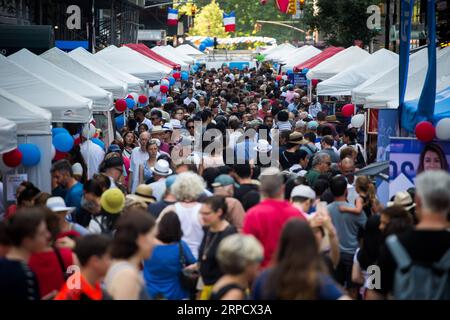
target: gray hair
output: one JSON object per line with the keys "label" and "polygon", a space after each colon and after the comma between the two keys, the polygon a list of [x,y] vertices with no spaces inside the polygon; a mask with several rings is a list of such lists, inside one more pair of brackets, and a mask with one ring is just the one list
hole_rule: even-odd
{"label": "gray hair", "polygon": [[263,171],[259,177],[261,184],[260,190],[263,195],[269,198],[276,198],[280,191],[284,183],[283,176],[278,168],[270,167]]}
{"label": "gray hair", "polygon": [[171,193],[176,196],[177,201],[196,201],[199,197],[205,190],[205,183],[202,177],[192,172],[185,172],[178,175],[175,181],[171,187]]}
{"label": "gray hair", "polygon": [[430,171],[426,171],[419,174],[416,180],[416,194],[421,200],[423,208],[428,211],[435,213],[438,213],[446,215],[450,212],[450,175],[448,172],[441,170],[432,170]]}
{"label": "gray hair", "polygon": [[264,252],[263,248],[259,241],[252,235],[235,234],[226,237],[220,242],[216,256],[221,270],[226,274],[237,275],[242,273],[245,271],[246,267],[253,263],[259,263],[262,261]]}
{"label": "gray hair", "polygon": [[330,158],[329,154],[321,152],[320,152],[314,156],[312,163],[312,167],[314,168],[316,166],[321,164],[326,161],[330,159]]}

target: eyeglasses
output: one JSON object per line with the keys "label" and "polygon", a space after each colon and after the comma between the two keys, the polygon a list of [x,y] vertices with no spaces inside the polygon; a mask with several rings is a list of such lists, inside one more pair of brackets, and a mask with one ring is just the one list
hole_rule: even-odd
{"label": "eyeglasses", "polygon": [[188,126],[187,129],[194,129],[194,126]]}

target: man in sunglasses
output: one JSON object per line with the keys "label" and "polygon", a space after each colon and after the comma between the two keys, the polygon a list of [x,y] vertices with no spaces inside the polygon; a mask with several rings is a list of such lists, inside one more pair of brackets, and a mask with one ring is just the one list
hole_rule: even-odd
{"label": "man in sunglasses", "polygon": [[154,126],[161,126],[162,124],[162,112],[159,110],[153,110],[150,115],[152,124]]}
{"label": "man in sunglasses", "polygon": [[317,153],[314,157],[312,161],[312,169],[308,171],[308,172],[305,176],[310,186],[314,186],[315,183],[320,175],[327,173],[330,169],[331,164],[331,159],[329,154],[325,153]]}
{"label": "man in sunglasses", "polygon": [[199,103],[197,99],[193,97],[194,92],[192,88],[189,88],[187,94],[188,92],[188,96],[184,99],[183,103],[187,106],[192,102],[196,104],[197,108],[199,107]]}

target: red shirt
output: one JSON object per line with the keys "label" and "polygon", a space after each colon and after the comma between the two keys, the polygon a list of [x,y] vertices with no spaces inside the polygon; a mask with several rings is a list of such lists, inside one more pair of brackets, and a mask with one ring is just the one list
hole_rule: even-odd
{"label": "red shirt", "polygon": [[243,233],[253,235],[260,241],[264,248],[264,259],[262,263],[262,267],[266,267],[271,261],[273,255],[277,248],[280,235],[285,223],[290,219],[295,217],[300,219],[305,220],[304,216],[298,209],[294,207],[287,201],[283,201],[271,199],[266,199],[250,209],[245,216],[243,227]]}
{"label": "red shirt", "polygon": [[[100,283],[96,283],[93,287],[80,273],[72,275],[64,285],[61,290],[56,296],[54,300],[103,300],[103,292],[100,286]],[[75,282],[71,278],[79,275],[80,279],[80,288],[70,289],[68,288],[67,283],[71,283]]]}
{"label": "red shirt", "polygon": [[[46,251],[33,254],[29,261],[29,267],[36,275],[39,284],[40,296],[43,297],[51,292],[55,290],[60,290],[65,282],[63,271],[55,252],[52,250],[50,251]],[[69,266],[73,264],[72,251],[67,248],[58,248],[65,266],[66,271]]]}

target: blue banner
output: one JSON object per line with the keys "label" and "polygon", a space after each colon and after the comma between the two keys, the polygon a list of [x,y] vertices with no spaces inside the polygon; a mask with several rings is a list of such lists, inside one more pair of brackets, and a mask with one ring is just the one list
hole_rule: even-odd
{"label": "blue banner", "polygon": [[428,28],[427,26],[428,58],[428,68],[425,81],[418,104],[418,117],[424,116],[427,120],[431,121],[433,117],[434,113],[436,93],[436,23],[435,0],[427,0],[427,20]]}
{"label": "blue banner", "polygon": [[298,85],[304,87],[305,87],[308,85],[308,81],[306,77],[306,74],[295,72],[297,73],[292,73],[288,75],[289,81],[294,85]]}
{"label": "blue banner", "polygon": [[401,115],[403,101],[404,100],[408,76],[409,59],[410,49],[411,27],[412,16],[413,12],[414,0],[401,0],[400,27],[399,64],[399,111]]}

